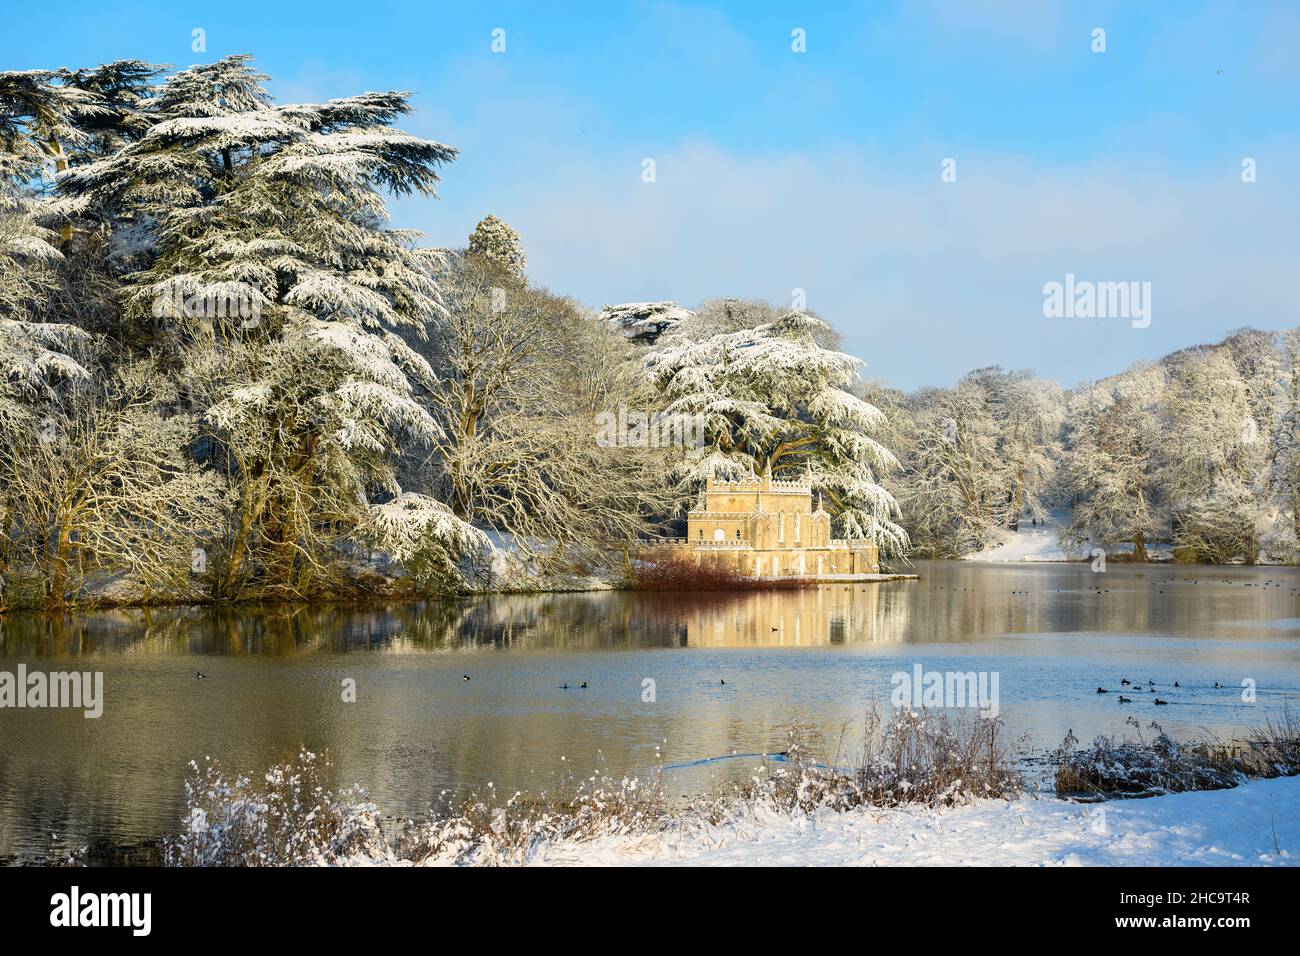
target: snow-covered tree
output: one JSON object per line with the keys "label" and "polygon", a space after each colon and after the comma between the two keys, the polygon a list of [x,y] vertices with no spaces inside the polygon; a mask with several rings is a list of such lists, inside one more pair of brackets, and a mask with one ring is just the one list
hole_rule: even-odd
{"label": "snow-covered tree", "polygon": [[39,224],[40,203],[32,197],[0,188],[0,316],[10,321],[39,320],[49,312],[49,302],[58,285],[58,268],[64,257],[58,246],[58,238],[55,233]]}
{"label": "snow-covered tree", "polygon": [[[695,310],[684,315],[674,332],[691,341],[700,342],[722,333],[737,333],[773,323],[792,310],[762,300],[731,297],[705,299]],[[811,332],[816,342],[824,348],[839,350],[842,344],[838,332],[812,309],[798,310],[816,320]]]}
{"label": "snow-covered tree", "polygon": [[1007,500],[1006,527],[1016,531],[1022,516],[1027,512],[1040,520],[1047,515],[1043,497],[1051,482],[1059,450],[1060,432],[1064,416],[1064,396],[1057,383],[1036,378],[1024,371],[1007,373],[995,368],[973,373],[972,377],[983,388],[998,434],[996,456]]}
{"label": "snow-covered tree", "polygon": [[84,124],[88,119],[107,116],[108,112],[94,93],[60,81],[60,72],[48,70],[0,71],[0,178],[9,182],[31,182],[68,168],[69,151],[82,144],[89,138]]}
{"label": "snow-covered tree", "polygon": [[[88,571],[125,570],[147,591],[159,591],[170,598],[199,593],[198,580],[191,575],[193,553],[214,532],[222,515],[223,484],[212,474],[202,472],[186,454],[195,434],[192,421],[168,413],[175,402],[174,386],[151,363],[129,363],[82,385],[70,399],[48,404],[35,428],[13,436],[0,447],[0,466],[6,473],[5,493],[7,514],[6,559],[22,569],[35,569],[43,602],[57,606],[75,595]],[[81,366],[65,355],[52,362],[59,375],[85,379]]]}
{"label": "snow-covered tree", "polygon": [[76,165],[108,156],[145,133],[151,124],[149,106],[156,88],[154,84],[166,68],[138,60],[120,60],[90,68],[58,71],[58,81],[63,88],[80,91],[90,108],[74,104],[73,121],[78,133],[78,144],[70,163]]}
{"label": "snow-covered tree", "polygon": [[[443,503],[426,495],[405,492],[386,502],[371,505],[357,532],[362,541],[385,552],[396,561],[422,586],[433,591],[453,590],[470,577],[481,574],[493,549],[488,536],[472,525],[460,519]],[[464,569],[467,563],[474,570],[467,574]]]}
{"label": "snow-covered tree", "polygon": [[671,301],[605,305],[599,315],[599,319],[618,331],[630,341],[642,345],[653,345],[665,334],[674,330],[683,322],[691,319],[695,314]]}
{"label": "snow-covered tree", "polygon": [[1282,333],[1279,377],[1280,393],[1272,424],[1267,477],[1268,486],[1279,513],[1277,536],[1281,544],[1283,559],[1294,562],[1300,557],[1300,329],[1290,329]]}
{"label": "snow-covered tree", "polygon": [[1264,486],[1265,466],[1271,423],[1260,424],[1256,414],[1266,412],[1272,397],[1254,395],[1234,363],[1231,350],[1221,347],[1186,352],[1171,363],[1170,385],[1164,397],[1160,481],[1173,513],[1175,545],[1200,560],[1221,561],[1239,558],[1253,562],[1259,553],[1259,539],[1266,523]]}
{"label": "snow-covered tree", "polygon": [[145,252],[147,265],[125,276],[125,341],[162,349],[190,370],[188,396],[209,430],[210,461],[230,475],[240,492],[219,584],[221,594],[236,593],[250,578],[289,593],[327,578],[328,547],[363,518],[370,494],[399,494],[394,467],[399,445],[432,439],[436,424],[412,398],[413,388],[432,385],[430,367],[396,333],[419,328],[442,308],[434,272],[440,257],[414,247],[414,234],[383,229],[386,210],[382,191],[434,195],[438,166],[454,158],[456,150],[391,127],[409,108],[405,93],[372,93],[316,104],[274,105],[245,57],[230,57],[169,76],[148,106],[151,124],[141,137],[104,160],[74,169],[61,180],[64,188],[108,214],[116,227],[143,232],[134,245]]}
{"label": "snow-covered tree", "polygon": [[636,407],[650,398],[643,378],[627,365],[623,338],[604,321],[582,314],[574,304],[507,274],[479,256],[453,256],[443,285],[446,308],[429,326],[428,343],[411,343],[428,357],[440,383],[422,396],[439,426],[430,455],[416,455],[412,475],[463,518],[490,529],[527,556],[552,567],[557,560],[595,556],[642,533],[657,514],[670,509],[667,459],[672,450],[604,447],[596,439],[596,415],[626,403]]}
{"label": "snow-covered tree", "polygon": [[496,266],[507,274],[516,278],[521,277],[526,267],[527,262],[518,233],[506,223],[494,215],[488,215],[478,223],[468,240],[467,254],[472,257],[478,257]]}
{"label": "snow-covered tree", "polygon": [[907,534],[897,522],[898,504],[876,477],[897,466],[896,458],[872,434],[884,424],[880,410],[850,392],[862,360],[818,344],[816,334],[825,332],[825,323],[811,316],[792,312],[773,322],[744,331],[718,334],[698,343],[681,336],[668,336],[646,355],[645,364],[673,414],[698,416],[707,444],[689,454],[684,477],[698,484],[708,473],[770,473],[781,478],[810,474],[815,488],[833,508],[840,531],[845,537],[869,539],[888,554],[907,550]]}
{"label": "snow-covered tree", "polygon": [[1023,371],[1007,372],[995,367],[972,371],[952,389],[924,389],[911,396],[888,396],[893,427],[892,446],[896,448],[903,466],[887,483],[900,502],[903,523],[918,552],[941,557],[958,557],[999,544],[1026,513],[1042,519],[1056,461],[1064,402],[1060,387]]}
{"label": "snow-covered tree", "polygon": [[1061,467],[1060,486],[1073,503],[1069,523],[1062,532],[1062,543],[1067,549],[1085,553],[1096,545],[1112,551],[1119,545],[1132,545],[1134,560],[1148,560],[1147,543],[1160,539],[1167,529],[1167,514],[1159,481],[1161,432],[1158,401],[1164,386],[1164,371],[1149,365],[1095,385],[1083,387],[1072,397],[1066,449]]}
{"label": "snow-covered tree", "polygon": [[995,544],[1007,523],[1005,468],[997,458],[999,431],[982,390],[969,380],[950,390],[926,390],[913,398],[902,445],[902,467],[895,482],[904,524],[919,552],[939,557],[959,557]]}
{"label": "snow-covered tree", "polygon": [[35,466],[32,455],[43,451],[42,445],[57,434],[57,422],[70,400],[68,394],[76,385],[89,382],[90,374],[82,363],[92,346],[90,336],[78,328],[64,324],[23,322],[0,317],[0,607],[6,603],[5,584],[11,580],[11,567],[26,556],[16,553],[16,542],[25,532],[23,526],[29,501],[21,491]]}

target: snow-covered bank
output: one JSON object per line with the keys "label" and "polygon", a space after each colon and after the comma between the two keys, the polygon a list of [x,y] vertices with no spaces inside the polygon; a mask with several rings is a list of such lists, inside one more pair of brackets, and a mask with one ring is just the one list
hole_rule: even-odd
{"label": "snow-covered bank", "polygon": [[874,865],[1179,866],[1296,865],[1300,860],[1300,777],[1257,781],[1229,790],[1191,792],[1145,799],[1089,804],[1066,803],[1051,796],[1023,796],[1011,801],[987,800],[938,812],[923,808],[815,812],[809,816],[793,816],[761,809],[718,825],[649,836],[606,838],[541,847],[528,861],[534,865]]}
{"label": "snow-covered bank", "polygon": [[[1007,761],[994,723],[955,723],[946,717],[903,712],[881,727],[870,718],[859,770],[841,770],[810,759],[809,743],[819,738],[800,727],[791,730],[789,750],[766,759],[747,785],[725,794],[676,802],[663,789],[663,767],[653,778],[591,774],[569,795],[551,792],[476,795],[420,819],[385,816],[361,789],[331,790],[329,757],[307,751],[259,776],[227,776],[213,760],[191,764],[184,829],[161,847],[164,861],[179,866],[738,865],[1058,866],[1293,865],[1300,857],[1300,780],[1296,773],[1294,725],[1272,726],[1250,749],[1257,759],[1230,760],[1221,752],[1180,748],[1171,741],[1131,750],[1164,762],[1163,796],[1079,803],[1040,790]],[[1214,778],[1183,772],[1217,759],[1224,773]],[[1080,759],[1122,761],[1126,754],[1113,747]],[[1058,761],[1055,781],[1088,783]],[[1115,793],[1113,787],[1086,787],[1090,794]],[[1196,783],[1225,789],[1181,790]]]}

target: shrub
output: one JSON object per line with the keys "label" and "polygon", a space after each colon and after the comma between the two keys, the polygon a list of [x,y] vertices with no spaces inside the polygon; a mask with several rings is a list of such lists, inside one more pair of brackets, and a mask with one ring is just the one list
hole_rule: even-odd
{"label": "shrub", "polygon": [[378,810],[357,789],[335,793],[324,784],[332,769],[329,760],[302,749],[290,763],[270,768],[257,786],[250,777],[226,778],[218,765],[208,758],[201,767],[193,761],[186,785],[187,812],[184,833],[164,845],[164,860],[174,866],[263,866],[323,864],[358,856],[385,856],[387,851]]}
{"label": "shrub", "polygon": [[686,556],[657,556],[637,560],[625,575],[622,585],[630,590],[675,591],[718,591],[792,589],[814,586],[818,583],[815,579],[803,577],[759,578],[743,574],[734,569],[698,561]]}
{"label": "shrub", "polygon": [[163,846],[166,863],[185,866],[230,865],[248,866],[365,863],[451,863],[481,865],[524,864],[549,845],[614,837],[651,837],[764,811],[791,815],[916,804],[943,808],[981,797],[1006,797],[1019,792],[1020,782],[1000,742],[1000,723],[986,720],[955,721],[940,714],[901,712],[884,722],[873,711],[866,724],[862,762],[849,771],[815,758],[821,739],[800,724],[790,731],[788,749],[765,762],[748,784],[726,794],[670,807],[663,793],[661,765],[644,778],[630,775],[617,779],[600,772],[532,797],[516,793],[504,799],[492,788],[424,818],[384,820],[360,790],[334,792],[325,785],[330,762],[304,750],[289,764],[272,768],[257,784],[250,776],[228,780],[213,761],[191,765],[184,831]]}
{"label": "shrub", "polygon": [[1152,721],[1158,735],[1149,742],[1142,738],[1140,724],[1130,717],[1130,723],[1138,729],[1138,738],[1118,740],[1108,736],[1097,737],[1090,748],[1074,750],[1077,739],[1070,733],[1051,757],[1055,766],[1056,790],[1059,796],[1088,800],[1143,797],[1179,792],[1233,788],[1252,779],[1300,775],[1300,727],[1287,710],[1276,724],[1271,720],[1251,731],[1243,742],[1227,743],[1211,739],[1181,745],[1171,739]]}

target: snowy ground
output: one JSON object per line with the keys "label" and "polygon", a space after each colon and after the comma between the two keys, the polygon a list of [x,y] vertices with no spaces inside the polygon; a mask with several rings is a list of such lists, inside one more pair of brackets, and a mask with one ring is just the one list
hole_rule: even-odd
{"label": "snowy ground", "polygon": [[648,838],[618,838],[548,846],[530,861],[536,865],[1024,865],[1036,866],[1115,865],[1187,866],[1296,865],[1300,860],[1300,777],[1258,781],[1230,790],[1193,792],[1152,798],[1085,805],[1063,802],[1049,795],[1012,801],[986,801],[938,813],[913,809],[846,813],[824,812],[803,818],[761,811],[725,825]]}
{"label": "snowy ground", "polygon": [[[1022,519],[1016,532],[1006,531],[1003,539],[999,544],[984,551],[964,556],[963,560],[994,563],[1009,562],[1054,562],[1083,560],[1083,555],[1091,554],[1092,546],[1082,546],[1076,556],[1067,555],[1060,547],[1059,536],[1062,529],[1069,521],[1070,515],[1068,508],[1052,511],[1043,522],[1035,526],[1028,517]],[[1172,549],[1168,543],[1155,542],[1148,544],[1148,561],[1172,561]],[[1109,548],[1110,555],[1130,553],[1133,549],[1130,543]]]}
{"label": "snowy ground", "polygon": [[1062,526],[1054,522],[1033,527],[1022,522],[1019,531],[1006,531],[1006,540],[996,547],[966,555],[966,561],[1071,561],[1056,540]]}
{"label": "snowy ground", "polygon": [[1066,516],[1054,513],[1045,522],[1036,527],[1030,524],[1029,519],[1022,520],[1016,532],[1007,531],[1005,540],[998,546],[967,556],[966,560],[990,562],[1043,561],[1061,561],[1072,560],[1060,549],[1058,537],[1062,527],[1061,520]]}

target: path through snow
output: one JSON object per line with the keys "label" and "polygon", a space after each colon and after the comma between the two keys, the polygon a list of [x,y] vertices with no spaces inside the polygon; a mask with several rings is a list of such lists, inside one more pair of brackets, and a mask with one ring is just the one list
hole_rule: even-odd
{"label": "path through snow", "polygon": [[1005,540],[997,546],[978,553],[966,556],[967,560],[987,562],[1042,561],[1062,561],[1071,560],[1060,548],[1058,540],[1064,521],[1068,519],[1068,512],[1051,512],[1046,520],[1035,528],[1028,518],[1022,519],[1016,532],[1007,531]]}

